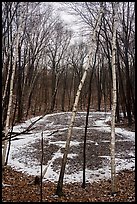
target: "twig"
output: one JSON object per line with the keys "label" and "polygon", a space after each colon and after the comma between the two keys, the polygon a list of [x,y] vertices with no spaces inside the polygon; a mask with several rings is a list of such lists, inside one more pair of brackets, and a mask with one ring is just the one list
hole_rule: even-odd
{"label": "twig", "polygon": [[2,138],[2,141],[8,140],[10,137],[8,137],[8,135],[12,134],[14,134],[14,136],[11,136],[11,138],[15,137],[19,135],[27,133],[35,128],[32,129],[32,126],[38,121],[44,117],[45,116],[42,116],[35,121],[30,124],[24,131],[17,133],[14,132],[12,133],[9,132],[7,136],[5,136]]}

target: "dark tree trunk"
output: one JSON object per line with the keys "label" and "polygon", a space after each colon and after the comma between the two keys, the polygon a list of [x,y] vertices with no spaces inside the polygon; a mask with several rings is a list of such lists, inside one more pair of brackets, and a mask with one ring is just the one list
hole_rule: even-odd
{"label": "dark tree trunk", "polygon": [[[118,79],[116,79],[116,85],[117,89],[116,87],[117,93],[116,91],[117,97],[115,98],[117,98],[116,111],[116,122],[120,122],[119,108],[119,88]],[[118,77],[117,76],[117,78],[118,78]]]}
{"label": "dark tree trunk", "polygon": [[[86,140],[87,136],[88,120],[90,108],[91,96],[92,89],[91,91],[91,88],[93,75],[95,67],[96,61],[96,59],[98,48],[99,43],[98,45],[99,39],[98,40],[97,42],[97,46],[95,54],[95,58],[92,70],[90,76],[89,84],[88,93],[88,98],[87,111],[86,120],[85,131],[84,140],[83,155],[83,180],[82,187],[85,188],[85,183],[86,185],[85,179],[85,175],[86,159]],[[99,34],[98,32],[98,39],[99,38]]]}
{"label": "dark tree trunk", "polygon": [[85,133],[84,138],[83,154],[83,180],[82,187],[85,188],[86,181],[85,180],[85,174],[86,160],[86,141],[87,135],[88,121],[89,112],[90,108],[91,94],[91,88],[92,78],[93,74],[91,74],[89,83],[88,98],[87,112],[86,117]]}
{"label": "dark tree trunk", "polygon": [[64,73],[63,81],[63,85],[62,89],[63,87],[62,94],[61,106],[61,110],[64,111],[65,103],[66,87],[67,83],[67,73]]}
{"label": "dark tree trunk", "polygon": [[101,81],[100,77],[101,77],[98,69],[97,78],[97,85],[98,99],[98,111],[102,110],[101,109],[101,105],[102,93],[101,85]]}
{"label": "dark tree trunk", "polygon": [[10,135],[9,138],[9,144],[6,157],[5,165],[9,164],[8,163],[8,160],[10,151],[11,143],[11,137],[13,129],[13,127],[15,123],[15,119],[17,107],[17,98],[16,101],[14,111],[12,122]]}
{"label": "dark tree trunk", "polygon": [[23,110],[22,99],[23,101],[22,94],[22,72],[21,68],[22,70],[21,65],[21,48],[19,45],[18,52],[18,59],[19,57],[18,66],[18,76],[17,91],[18,106],[17,123],[18,122],[20,122],[23,116]]}
{"label": "dark tree trunk", "polygon": [[117,40],[117,49],[118,47],[117,52],[117,65],[119,77],[119,93],[121,101],[120,101],[122,109],[124,116],[125,118],[126,116],[126,109],[127,105],[125,93],[124,88],[122,76],[120,65],[119,52],[119,45]]}
{"label": "dark tree trunk", "polygon": [[126,92],[127,106],[127,111],[128,123],[129,127],[132,123],[132,117],[131,112],[132,108],[131,107],[132,103],[131,96],[131,91],[130,91],[131,89],[130,84],[129,69],[128,55],[128,51],[127,44],[126,42],[125,53],[125,61],[126,75]]}
{"label": "dark tree trunk", "polygon": [[52,73],[52,78],[51,91],[51,104],[50,111],[53,112],[55,104],[56,94],[55,87],[56,89],[56,78],[55,67],[55,63],[53,59]]}

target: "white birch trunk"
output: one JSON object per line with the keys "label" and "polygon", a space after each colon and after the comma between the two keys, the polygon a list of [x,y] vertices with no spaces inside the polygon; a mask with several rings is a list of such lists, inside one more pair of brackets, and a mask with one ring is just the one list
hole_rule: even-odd
{"label": "white birch trunk", "polygon": [[[89,50],[87,62],[85,67],[85,71],[84,72],[80,83],[76,94],[75,101],[73,107],[71,121],[68,130],[67,138],[64,152],[60,174],[58,182],[57,190],[56,192],[59,196],[62,195],[63,180],[65,169],[67,158],[68,153],[69,149],[70,143],[72,132],[73,127],[77,110],[78,103],[81,91],[87,75],[87,73],[89,69],[91,63],[92,49],[93,49],[92,46],[90,50]],[[103,8],[101,7],[100,13],[99,13],[95,28],[93,32],[93,34],[91,40],[91,44],[94,44],[96,33],[98,28],[101,21],[102,16],[103,12]]]}
{"label": "white birch trunk", "polygon": [[8,84],[9,79],[10,75],[10,65],[11,61],[10,59],[8,67],[8,71],[6,80],[5,84],[4,91],[2,99],[2,107],[3,109],[4,102],[6,95]]}
{"label": "white birch trunk", "polygon": [[[9,102],[8,107],[6,120],[5,131],[5,137],[9,136],[8,135],[9,130],[10,126],[10,122],[11,112],[12,107],[13,91],[14,81],[16,69],[16,65],[18,53],[18,48],[20,37],[22,25],[20,24],[18,29],[17,34],[15,45],[15,50],[14,61],[12,71],[10,83],[10,87]],[[8,140],[6,140],[2,143],[5,143],[3,144],[2,159],[2,165],[4,168],[5,163],[7,150],[8,144]]]}
{"label": "white birch trunk", "polygon": [[[23,7],[23,9],[21,10],[19,22],[18,26],[19,25],[16,36],[15,41],[15,52],[13,61],[13,65],[11,77],[10,84],[10,88],[9,101],[7,113],[5,129],[5,137],[9,136],[8,135],[8,134],[10,127],[10,121],[12,105],[13,95],[13,91],[14,81],[16,70],[16,65],[18,53],[18,46],[20,41],[21,35],[22,33],[20,32],[24,31],[25,26],[24,19],[25,19],[24,16],[26,15],[26,11],[27,7]],[[2,160],[2,166],[4,167],[6,159],[6,156],[8,144],[8,140],[5,140],[3,143]],[[22,2],[22,6],[26,4]]]}
{"label": "white birch trunk", "polygon": [[[8,71],[6,80],[5,84],[4,91],[2,98],[2,106],[3,108],[5,98],[6,96],[7,88],[10,75],[10,71],[11,61],[11,55],[10,58],[8,67]],[[10,41],[10,45],[8,49],[7,53],[11,52],[9,51],[11,47],[13,42],[14,42],[14,38],[11,43]],[[8,56],[5,56],[7,59],[4,61],[8,60]],[[5,61],[4,65],[4,67],[6,63]],[[4,70],[6,67],[3,68],[3,69]],[[17,36],[16,34],[15,39]],[[8,53],[7,55],[9,55]]]}
{"label": "white birch trunk", "polygon": [[112,84],[112,98],[113,96],[112,103],[112,112],[111,129],[111,188],[112,194],[116,192],[116,183],[115,178],[116,174],[115,161],[115,122],[116,104],[116,72],[116,37],[117,23],[117,19],[116,17],[118,9],[118,3],[116,2],[114,3],[113,4],[113,29],[112,46]]}

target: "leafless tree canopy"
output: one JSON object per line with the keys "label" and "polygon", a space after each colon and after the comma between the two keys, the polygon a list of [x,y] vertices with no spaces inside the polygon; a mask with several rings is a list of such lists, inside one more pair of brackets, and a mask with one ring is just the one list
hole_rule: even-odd
{"label": "leafless tree canopy", "polygon": [[[117,14],[114,16],[115,8],[115,4],[108,2],[61,2],[62,7],[59,11],[64,10],[75,17],[75,23],[79,28],[78,36],[79,40],[74,39],[76,33],[69,26],[65,24],[56,10],[50,2],[2,2],[2,128],[4,135],[3,144],[4,148],[3,153],[3,163],[4,165],[6,154],[6,150],[12,129],[14,125],[34,116],[42,115],[59,111],[74,111],[74,104],[79,111],[87,110],[87,105],[95,110],[102,111],[107,111],[112,109],[115,102],[115,121],[120,123],[120,113],[123,113],[125,119],[130,127],[135,120],[135,2],[118,2]],[[114,67],[115,69],[115,91],[116,101],[113,100],[112,91],[114,87]],[[99,14],[101,7],[103,11],[99,25],[97,25]],[[117,15],[117,27],[116,32],[114,32],[115,26],[115,16]],[[82,78],[85,69],[89,71],[86,74],[86,80]],[[75,104],[76,95],[79,95],[79,103]],[[80,83],[82,86],[79,92],[77,92]],[[87,61],[89,62],[87,68]]]}

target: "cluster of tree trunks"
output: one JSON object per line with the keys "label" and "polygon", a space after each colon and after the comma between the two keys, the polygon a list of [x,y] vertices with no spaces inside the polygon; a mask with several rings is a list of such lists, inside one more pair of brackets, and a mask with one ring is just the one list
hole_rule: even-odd
{"label": "cluster of tree trunks", "polygon": [[[11,86],[11,81],[13,81],[12,106],[10,120],[10,124],[19,122],[33,115],[39,115],[45,112],[52,112],[57,110],[64,111],[72,110],[78,85],[84,72],[85,61],[88,55],[89,47],[85,41],[79,41],[74,44],[70,43],[72,36],[72,32],[65,27],[59,18],[51,18],[52,14],[52,9],[47,7],[44,12],[44,15],[38,11],[41,3],[26,4],[15,2],[3,2],[2,9],[3,14],[2,23],[2,60],[3,64],[2,73],[2,127],[5,128],[9,102]],[[134,120],[135,114],[135,63],[134,54],[135,50],[134,43],[134,6],[132,2],[124,3],[119,4],[121,10],[119,28],[116,35],[117,53],[117,64],[116,68],[117,80],[117,104],[116,119],[120,120],[119,112],[122,112],[127,119],[130,126]],[[103,13],[102,21],[99,33],[94,40],[95,46],[99,46],[96,59],[96,63],[92,79],[92,87],[91,97],[92,107],[97,110],[107,110],[111,109],[112,101],[112,67],[111,63],[112,49],[111,40],[112,42],[112,28],[111,21],[108,20],[109,16]],[[80,97],[79,109],[86,110],[88,98],[88,86],[90,79],[90,73],[83,87]],[[85,3],[83,13],[92,10],[92,3]],[[21,25],[21,38],[16,43],[18,30]],[[19,14],[24,10],[25,14],[20,22]],[[15,69],[15,76],[12,75]],[[81,6],[79,2],[77,8]],[[92,66],[89,72],[92,72]],[[13,116],[15,111],[15,118]]]}
{"label": "cluster of tree trunks", "polygon": [[[109,2],[99,3],[101,2],[65,2],[81,19],[84,24],[93,37],[85,32],[85,36],[82,40],[72,43],[73,33],[63,22],[58,15],[55,15],[53,7],[43,2],[2,2],[2,129],[4,133],[4,137],[8,139],[3,139],[3,159],[2,164],[5,165],[7,147],[9,138],[9,133],[14,125],[26,119],[36,115],[42,115],[50,112],[59,111],[72,111],[72,118],[68,132],[68,141],[70,141],[75,115],[77,110],[87,110],[86,128],[88,124],[88,113],[91,107],[97,110],[112,110],[113,114],[112,131],[112,139],[113,147],[110,149],[114,149],[114,131],[115,121],[121,121],[121,112],[127,121],[129,126],[134,122],[135,118],[135,2],[120,2],[117,4]],[[60,178],[57,191],[59,195],[62,187],[60,183],[62,181],[69,147],[69,142],[67,142],[63,161],[64,165]],[[95,18],[98,17],[100,6],[103,10],[99,21]],[[114,167],[114,158],[111,159]],[[85,178],[82,185],[85,186]],[[115,18],[117,13],[118,22]],[[113,169],[112,175],[116,174]],[[86,135],[85,137],[85,145],[86,143]]]}

